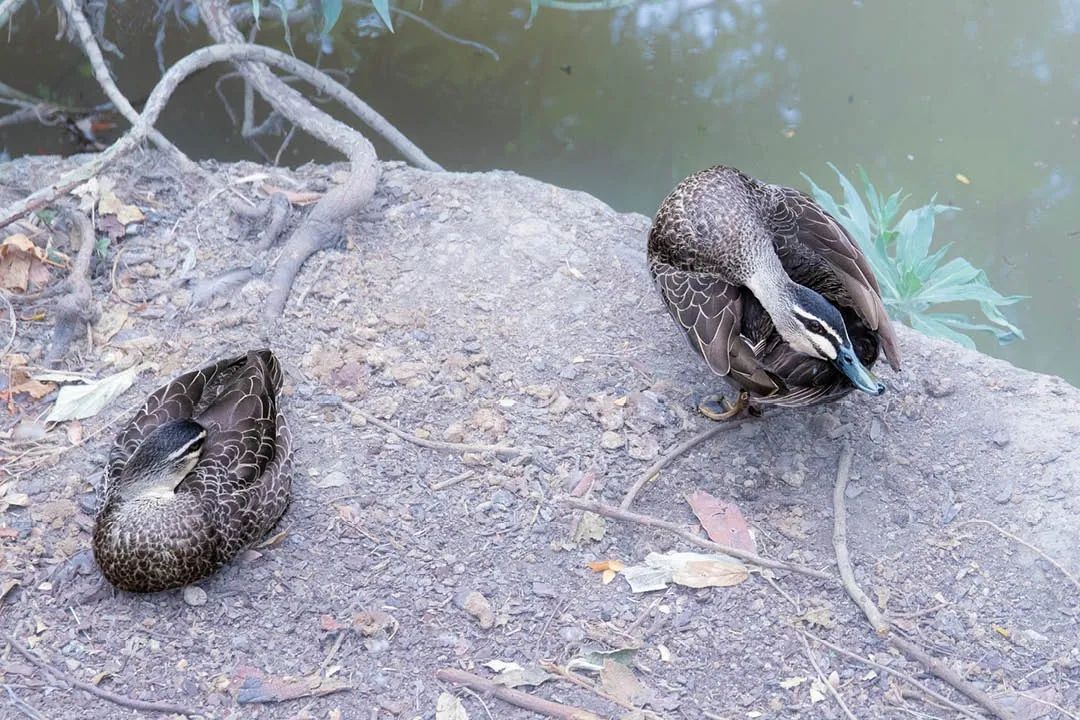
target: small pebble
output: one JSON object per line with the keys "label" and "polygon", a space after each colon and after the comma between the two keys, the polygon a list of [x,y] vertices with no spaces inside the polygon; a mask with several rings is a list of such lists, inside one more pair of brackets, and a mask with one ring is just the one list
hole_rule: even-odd
{"label": "small pebble", "polygon": [[189,606],[196,607],[202,606],[206,604],[208,599],[207,594],[203,589],[197,586],[192,585],[184,587],[183,596],[184,600]]}
{"label": "small pebble", "polygon": [[610,430],[603,433],[601,439],[601,447],[607,450],[615,450],[625,446],[625,438],[619,433]]}
{"label": "small pebble", "polygon": [[474,617],[481,629],[490,629],[494,624],[494,613],[489,601],[480,592],[473,590],[463,590],[455,595],[453,601],[456,606]]}

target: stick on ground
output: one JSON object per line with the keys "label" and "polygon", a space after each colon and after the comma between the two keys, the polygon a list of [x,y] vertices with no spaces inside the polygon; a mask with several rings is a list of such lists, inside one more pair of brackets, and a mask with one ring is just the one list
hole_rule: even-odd
{"label": "stick on ground", "polygon": [[601,720],[600,716],[583,709],[543,699],[518,690],[499,685],[488,679],[462,670],[446,668],[436,671],[436,678],[441,681],[469,688],[483,694],[487,694],[517,707],[560,720]]}
{"label": "stick on ground", "polygon": [[348,402],[341,402],[341,406],[352,414],[360,416],[367,422],[413,444],[430,449],[454,452],[490,453],[516,455],[530,457],[536,453],[528,448],[518,448],[502,445],[466,444],[432,440],[418,437],[391,424],[376,418]]}
{"label": "stick on ground", "polygon": [[620,504],[621,510],[627,510],[647,483],[654,479],[662,469],[679,457],[700,444],[725,431],[739,426],[751,418],[746,416],[724,422],[708,429],[683,442],[667,453],[659,458],[646,469],[626,493]]}
{"label": "stick on ground", "polygon": [[763,557],[748,551],[716,543],[689,532],[677,524],[654,517],[625,510],[593,501],[563,495],[558,501],[572,508],[590,511],[609,518],[641,524],[666,530],[699,547],[741,559],[758,566],[791,572],[834,582],[838,580],[831,574],[808,567]]}
{"label": "stick on ground", "polygon": [[891,623],[878,609],[856,582],[846,540],[846,511],[845,492],[849,477],[853,454],[851,447],[845,444],[839,461],[833,497],[834,515],[833,543],[842,584],[845,590],[867,618],[874,630],[892,645],[920,663],[936,676],[1002,720],[1013,720],[1014,716],[987,694],[962,678],[954,669],[930,655],[919,646],[892,631]]}
{"label": "stick on ground", "polygon": [[163,702],[145,701],[117,694],[88,683],[72,678],[65,673],[49,664],[35,653],[24,647],[12,636],[8,636],[6,640],[11,648],[37,667],[63,682],[97,697],[126,708],[140,710],[148,712],[167,713],[188,716],[198,715],[203,713],[174,704]]}

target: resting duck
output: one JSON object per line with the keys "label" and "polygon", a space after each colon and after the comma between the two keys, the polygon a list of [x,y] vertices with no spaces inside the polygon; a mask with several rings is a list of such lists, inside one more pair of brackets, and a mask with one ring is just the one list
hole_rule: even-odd
{"label": "resting duck", "polygon": [[109,457],[102,502],[97,515],[93,539],[95,557],[105,577],[118,588],[135,592],[152,592],[186,585],[207,577],[269,531],[284,513],[290,499],[292,439],[276,397],[282,383],[282,372],[271,350],[258,350],[184,374],[155,391],[117,437]]}

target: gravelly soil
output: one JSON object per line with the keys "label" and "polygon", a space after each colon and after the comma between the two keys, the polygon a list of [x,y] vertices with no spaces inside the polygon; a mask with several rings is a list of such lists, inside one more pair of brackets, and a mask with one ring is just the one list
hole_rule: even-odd
{"label": "gravelly soil", "polygon": [[[552,500],[591,478],[593,498],[614,504],[654,458],[709,426],[692,411],[695,397],[718,388],[670,323],[644,269],[645,217],[617,214],[593,198],[507,173],[433,175],[389,164],[374,204],[348,225],[343,243],[308,262],[271,344],[288,370],[284,402],[298,445],[294,499],[276,543],[243,556],[194,591],[135,596],[103,587],[88,550],[96,487],[120,409],[134,405],[166,376],[263,343],[257,320],[267,285],[259,279],[189,309],[202,280],[257,261],[253,241],[232,222],[220,193],[145,156],[113,173],[120,197],[151,212],[139,231],[122,239],[114,293],[106,299],[115,252],[96,269],[95,290],[111,323],[124,311],[128,320],[106,343],[79,344],[66,367],[100,376],[145,360],[157,365],[100,417],[85,421],[80,445],[60,426],[32,447],[54,450],[31,472],[9,430],[50,406],[20,396],[1,422],[7,493],[26,493],[30,505],[4,510],[0,588],[18,581],[0,602],[0,628],[70,676],[131,697],[174,702],[215,718],[434,718],[441,667],[460,667],[488,677],[487,660],[565,663],[588,647],[639,646],[630,667],[654,693],[651,709],[666,718],[843,717],[832,698],[812,703],[809,680],[783,688],[784,679],[817,677],[797,633],[803,628],[864,657],[913,675],[959,702],[958,695],[888,648],[838,586],[779,572],[774,586],[757,574],[738,586],[633,594],[621,577],[606,585],[584,563],[609,557],[639,563],[649,552],[692,549],[666,532],[608,520],[600,541],[571,543],[575,515]],[[849,542],[859,582],[914,640],[1027,718],[1067,716],[1021,694],[1080,709],[1080,589],[1037,554],[974,519],[986,519],[1032,543],[1080,575],[1075,515],[1080,509],[1080,392],[1063,382],[903,330],[904,372],[881,371],[891,390],[880,399],[854,395],[828,408],[771,412],[688,452],[646,487],[633,509],[696,528],[684,496],[699,488],[736,503],[754,526],[762,554],[833,571],[832,490],[841,444],[849,441],[856,455],[847,496]],[[26,714],[14,697],[47,717],[120,718],[141,714],[69,688],[0,644],[1,716]],[[907,692],[886,674],[817,645],[812,652],[859,718],[958,717]],[[244,704],[243,679],[252,669],[274,676],[327,676],[352,688],[331,695],[265,704]],[[439,440],[533,447],[533,459],[437,451],[403,441],[340,407],[342,400],[409,432]],[[269,173],[275,186],[320,190],[331,184],[335,168],[307,167],[296,173],[243,164],[215,166],[222,179]],[[627,712],[579,686],[553,680],[528,691],[616,718]],[[55,159],[31,159],[0,166],[0,201],[64,165]],[[51,326],[23,318],[12,351],[40,360]],[[460,607],[469,590],[483,594],[494,614],[490,629]],[[490,697],[484,701],[494,718],[537,717]],[[479,699],[457,690],[470,718],[487,717]],[[374,633],[338,630],[363,611]]]}

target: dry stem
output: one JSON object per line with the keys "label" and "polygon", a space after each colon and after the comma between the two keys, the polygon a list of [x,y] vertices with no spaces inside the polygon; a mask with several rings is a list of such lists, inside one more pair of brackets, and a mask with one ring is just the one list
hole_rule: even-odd
{"label": "dry stem", "polygon": [[813,653],[804,635],[800,632],[799,636],[807,656],[818,677],[836,701],[846,716],[850,720],[857,720],[856,716],[853,714],[843,699],[829,681]]}
{"label": "dry stem", "polygon": [[614,519],[632,522],[666,530],[691,543],[714,552],[721,553],[744,560],[757,566],[787,571],[829,581],[836,582],[836,578],[828,573],[808,567],[763,557],[748,551],[716,543],[689,532],[677,524],[654,517],[625,510],[593,501],[563,495],[558,501],[575,509],[586,510]]}
{"label": "dry stem", "polygon": [[436,678],[441,681],[470,688],[484,694],[488,694],[517,707],[560,720],[601,720],[600,716],[586,710],[536,697],[524,692],[499,685],[488,679],[465,671],[444,667],[436,672]]}
{"label": "dry stem", "polygon": [[342,401],[341,406],[350,412],[363,418],[367,422],[395,435],[400,438],[418,446],[438,450],[465,453],[465,452],[506,454],[530,457],[536,452],[529,448],[516,448],[511,446],[456,443],[420,438],[371,415],[350,403]]}
{"label": "dry stem", "polygon": [[71,677],[65,673],[49,664],[35,653],[25,648],[12,636],[7,636],[7,641],[10,647],[34,665],[61,681],[71,686],[82,690],[99,698],[107,700],[122,707],[150,712],[166,713],[189,716],[197,715],[201,713],[181,706],[163,702],[145,701],[117,694]]}
{"label": "dry stem", "polygon": [[987,694],[962,678],[954,669],[930,655],[920,647],[893,632],[890,623],[856,582],[846,542],[846,513],[845,492],[849,477],[853,453],[850,447],[845,444],[840,457],[833,496],[834,514],[834,524],[833,541],[842,584],[847,593],[865,615],[875,631],[895,647],[919,662],[937,677],[980,705],[995,716],[1004,720],[1011,720],[1014,716]]}
{"label": "dry stem", "polygon": [[627,510],[646,484],[653,479],[660,471],[674,460],[700,444],[720,433],[738,426],[750,419],[750,417],[741,417],[718,424],[678,445],[672,450],[659,458],[646,469],[625,495],[620,504],[620,509]]}

